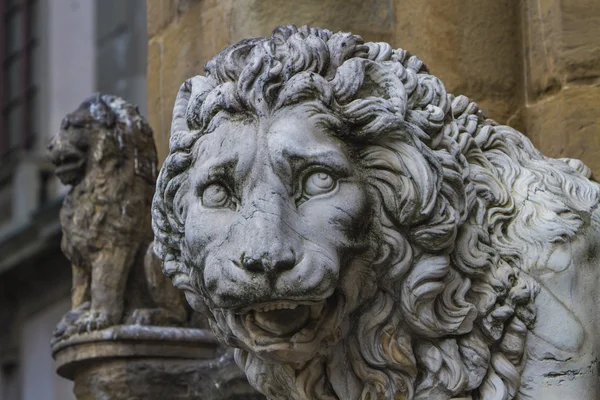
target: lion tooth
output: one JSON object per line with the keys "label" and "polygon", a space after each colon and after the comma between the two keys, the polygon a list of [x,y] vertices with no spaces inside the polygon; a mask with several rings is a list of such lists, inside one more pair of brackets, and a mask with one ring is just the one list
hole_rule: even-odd
{"label": "lion tooth", "polygon": [[284,302],[280,302],[282,303],[277,303],[266,305],[261,306],[263,307],[258,307],[254,309],[258,312],[267,312],[277,310],[281,310],[286,309],[293,310],[297,308],[299,304],[295,304]]}

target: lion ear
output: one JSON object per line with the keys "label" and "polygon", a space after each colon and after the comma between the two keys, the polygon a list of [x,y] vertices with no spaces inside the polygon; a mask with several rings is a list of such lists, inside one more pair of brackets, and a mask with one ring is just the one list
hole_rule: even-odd
{"label": "lion ear", "polygon": [[91,103],[90,108],[90,112],[93,118],[103,125],[109,128],[113,127],[116,121],[116,116],[110,107],[106,104],[102,98],[102,95],[98,93],[94,102]]}

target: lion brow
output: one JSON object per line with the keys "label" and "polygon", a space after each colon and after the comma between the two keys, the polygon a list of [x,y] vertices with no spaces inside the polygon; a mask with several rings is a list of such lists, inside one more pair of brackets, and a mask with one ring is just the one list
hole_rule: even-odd
{"label": "lion brow", "polygon": [[332,167],[338,170],[348,170],[349,168],[348,161],[340,151],[330,150],[323,151],[321,150],[312,152],[308,151],[301,151],[305,149],[285,149],[282,154],[286,159],[296,163],[309,165],[312,164],[320,164]]}
{"label": "lion brow", "polygon": [[225,159],[213,157],[205,160],[200,160],[195,177],[197,182],[211,180],[217,177],[228,176],[233,176],[233,175],[238,163],[238,156],[233,155]]}

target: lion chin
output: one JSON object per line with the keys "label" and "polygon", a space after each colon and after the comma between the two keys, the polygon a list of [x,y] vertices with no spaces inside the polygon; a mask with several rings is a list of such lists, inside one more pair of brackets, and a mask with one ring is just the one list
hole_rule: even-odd
{"label": "lion chin", "polygon": [[[587,259],[600,237],[600,186],[588,179],[586,167],[572,160],[552,160],[541,155],[521,133],[490,120],[466,96],[453,97],[419,59],[386,43],[365,43],[360,36],[316,28],[278,27],[271,37],[245,40],[227,48],[205,65],[206,76],[196,76],[183,83],[175,102],[169,154],[159,174],[152,210],[156,254],[164,261],[163,270],[185,293],[190,306],[206,315],[218,339],[237,348],[236,358],[252,386],[271,399],[482,399],[547,398],[531,391],[546,387],[545,378],[567,368],[558,361],[541,378],[527,374],[541,370],[525,368],[551,353],[554,360],[582,360],[598,356],[579,321],[591,321],[587,329],[596,329],[597,316],[572,299],[574,292],[550,292],[547,287],[573,288],[574,271],[558,276],[564,269],[598,261]],[[581,283],[581,305],[597,299],[597,280]],[[569,320],[557,341],[552,322]],[[531,336],[538,347],[533,354],[527,350]],[[528,382],[544,382],[521,387],[521,377]]]}

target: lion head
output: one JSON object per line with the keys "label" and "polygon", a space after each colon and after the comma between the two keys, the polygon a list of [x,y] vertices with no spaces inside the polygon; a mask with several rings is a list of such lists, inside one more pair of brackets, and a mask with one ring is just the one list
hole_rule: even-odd
{"label": "lion head", "polygon": [[[476,394],[484,399],[494,393],[512,398],[518,389],[527,329],[536,317],[531,305],[537,289],[520,271],[514,259],[496,250],[492,232],[515,215],[513,200],[501,174],[478,145],[502,135],[521,135],[498,129],[464,97],[452,98],[418,58],[384,43],[366,43],[357,35],[314,28],[289,26],[276,29],[270,38],[247,39],[225,49],[205,65],[205,75],[186,80],[179,92],[174,109],[169,155],[159,175],[153,208],[156,253],[164,260],[164,270],[185,293],[192,307],[208,316],[212,328],[221,341],[238,348],[237,359],[253,386],[270,398],[309,399],[359,399],[446,398]],[[489,209],[494,209],[495,222],[490,222]]]}
{"label": "lion head", "polygon": [[131,104],[116,96],[95,94],[82,102],[78,108],[65,116],[61,124],[60,130],[48,144],[49,157],[56,168],[56,174],[63,184],[74,186],[80,183],[88,173],[100,169],[110,169],[111,171],[126,170],[125,174],[131,178],[135,175],[142,177],[151,184],[155,182],[156,170],[156,153],[152,140],[152,131],[135,105]]}

